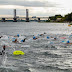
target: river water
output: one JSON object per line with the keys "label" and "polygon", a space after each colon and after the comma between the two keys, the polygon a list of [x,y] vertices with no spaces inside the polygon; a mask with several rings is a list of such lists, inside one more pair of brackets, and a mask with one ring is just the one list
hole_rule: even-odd
{"label": "river water", "polygon": [[[5,55],[0,55],[0,72],[72,72],[72,45],[70,44],[66,44],[67,41],[72,41],[71,32],[72,34],[72,27],[70,27],[69,28],[68,23],[46,23],[30,22],[26,23],[28,22],[0,22],[0,36],[4,36],[0,39],[0,52],[2,49],[2,45],[4,44],[8,45],[8,46],[5,51]],[[13,55],[13,51],[15,51],[16,50],[20,50],[24,52],[26,54],[24,55],[19,55],[17,56]],[[18,34],[21,36],[18,39],[19,43],[13,43],[12,40],[13,36],[17,35]],[[23,43],[20,42],[21,38],[24,38],[22,37],[26,37],[26,41]],[[37,37],[39,38],[35,40],[33,40],[33,35]],[[39,35],[42,34],[42,36]],[[56,38],[56,40],[53,39]],[[46,38],[49,37],[48,39]],[[44,34],[45,33],[47,34]]]}

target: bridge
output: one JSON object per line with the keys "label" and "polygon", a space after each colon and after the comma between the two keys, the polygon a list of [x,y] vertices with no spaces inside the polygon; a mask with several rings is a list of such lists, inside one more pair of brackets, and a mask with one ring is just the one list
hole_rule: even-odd
{"label": "bridge", "polygon": [[[29,21],[45,21],[49,19],[49,17],[29,17]],[[9,21],[14,21],[14,17],[0,17],[0,21],[4,22]],[[26,21],[26,17],[16,17],[16,20],[19,21]]]}

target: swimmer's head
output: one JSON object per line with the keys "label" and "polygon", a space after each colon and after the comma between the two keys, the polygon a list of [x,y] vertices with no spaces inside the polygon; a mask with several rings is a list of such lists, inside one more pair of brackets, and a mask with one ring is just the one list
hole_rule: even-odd
{"label": "swimmer's head", "polygon": [[21,35],[17,34],[18,37]]}

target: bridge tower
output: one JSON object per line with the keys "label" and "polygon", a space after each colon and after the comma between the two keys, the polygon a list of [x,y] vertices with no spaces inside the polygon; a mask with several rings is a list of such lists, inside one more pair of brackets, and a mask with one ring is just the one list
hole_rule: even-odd
{"label": "bridge tower", "polygon": [[27,8],[26,11],[26,22],[29,22],[29,13],[28,15],[29,10]]}
{"label": "bridge tower", "polygon": [[16,9],[14,9],[14,15],[13,22],[17,22],[16,11]]}

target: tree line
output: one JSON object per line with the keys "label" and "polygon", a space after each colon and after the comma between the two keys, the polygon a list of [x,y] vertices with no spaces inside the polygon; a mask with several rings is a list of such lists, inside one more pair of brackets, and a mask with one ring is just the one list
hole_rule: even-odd
{"label": "tree line", "polygon": [[[59,22],[71,22],[72,20],[72,12],[70,13],[69,13],[64,16],[63,16],[59,14],[60,15],[50,16],[49,19],[45,22],[52,22],[50,21]],[[58,19],[60,20],[57,20]]]}

